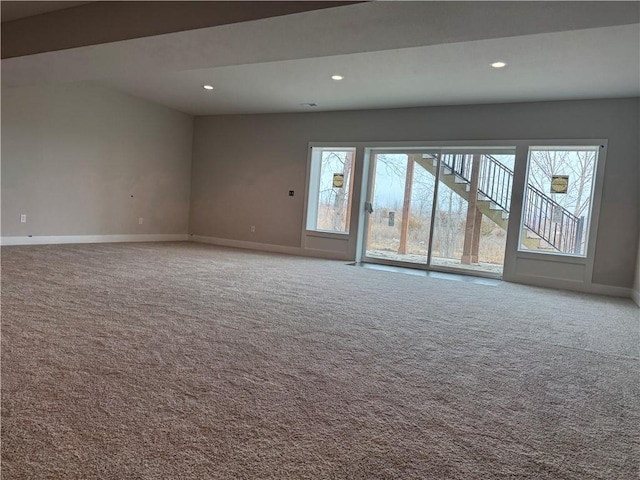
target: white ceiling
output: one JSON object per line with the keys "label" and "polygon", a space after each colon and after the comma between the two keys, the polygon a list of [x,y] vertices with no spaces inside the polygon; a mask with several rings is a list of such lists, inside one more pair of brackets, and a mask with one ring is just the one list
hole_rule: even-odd
{"label": "white ceiling", "polygon": [[[195,115],[311,111],[300,103],[317,102],[313,111],[418,106],[640,96],[640,21],[623,10],[591,6],[583,8],[549,6],[545,1],[526,5],[515,2],[477,2],[461,10],[454,2],[430,4],[423,2],[376,2],[126,41],[2,60],[2,88],[45,83],[91,81]],[[500,70],[490,68],[489,62],[504,60],[509,66]],[[336,72],[346,76],[340,83],[329,79]],[[201,85],[210,83],[216,88],[209,93]]]}
{"label": "white ceiling", "polygon": [[[363,109],[434,105],[508,102],[640,95],[640,60],[638,41],[640,30],[637,24],[624,26],[497,39],[335,56],[173,72],[120,76],[104,80],[102,84],[190,113],[200,115],[212,113],[246,113],[309,110],[299,104],[310,102],[318,103],[316,110]],[[499,70],[490,67],[490,62],[505,60],[509,66]],[[329,79],[335,72],[346,78],[339,82]],[[201,87],[209,83],[216,88],[208,92]]]}

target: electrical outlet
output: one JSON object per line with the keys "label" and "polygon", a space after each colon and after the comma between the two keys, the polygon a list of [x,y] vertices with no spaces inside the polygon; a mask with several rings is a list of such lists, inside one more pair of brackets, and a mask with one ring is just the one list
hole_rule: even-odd
{"label": "electrical outlet", "polygon": [[255,226],[251,226],[250,229],[251,233],[255,233]]}
{"label": "electrical outlet", "polygon": [[22,223],[26,223],[27,221],[27,215],[25,214],[21,214],[20,217],[20,222]]}
{"label": "electrical outlet", "polygon": [[139,217],[138,221],[139,225],[142,225],[144,221],[143,222],[143,217]]}

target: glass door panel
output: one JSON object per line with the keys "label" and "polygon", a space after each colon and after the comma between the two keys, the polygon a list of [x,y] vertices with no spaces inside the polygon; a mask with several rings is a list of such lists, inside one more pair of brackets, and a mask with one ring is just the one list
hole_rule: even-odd
{"label": "glass door panel", "polygon": [[372,151],[369,196],[364,260],[379,263],[420,266],[425,269],[463,271],[499,277],[503,270],[515,158],[514,148],[491,149],[472,148],[460,149],[445,148],[435,152],[403,150],[385,151]]}
{"label": "glass door panel", "polygon": [[426,265],[428,261],[429,244],[437,163],[437,156],[420,152],[377,152],[372,155],[372,168],[367,231],[365,258],[382,260],[391,263],[409,263]]}
{"label": "glass door panel", "polygon": [[457,153],[443,151],[435,206],[431,266],[444,269],[460,269],[500,276],[503,269],[515,156],[509,153],[492,155],[478,151]]}

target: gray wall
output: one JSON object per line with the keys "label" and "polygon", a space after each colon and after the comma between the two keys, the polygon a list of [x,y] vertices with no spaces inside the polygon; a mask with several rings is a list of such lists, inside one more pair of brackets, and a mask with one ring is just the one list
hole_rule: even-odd
{"label": "gray wall", "polygon": [[638,254],[636,262],[636,273],[634,287],[632,296],[635,302],[640,306],[640,240],[638,246]]}
{"label": "gray wall", "polygon": [[[608,153],[593,280],[597,284],[630,288],[634,282],[639,222],[639,98],[629,99],[421,108],[386,110],[296,114],[217,116],[195,118],[190,227],[190,234],[292,247],[300,247],[302,230],[308,142],[361,142],[538,139],[574,139],[609,138]],[[288,190],[296,190],[296,196],[288,197]],[[250,233],[250,225],[256,225],[256,233]]]}
{"label": "gray wall", "polygon": [[[45,87],[2,88],[2,236],[45,235],[170,234],[187,234],[188,220],[193,129],[193,117],[133,97],[90,85],[70,85]],[[27,224],[20,224],[21,213],[27,214]],[[138,217],[144,217],[143,225],[138,224]]]}
{"label": "gray wall", "polygon": [[[638,238],[638,254],[636,262],[636,273],[633,292],[633,297],[636,303],[640,306],[640,232]],[[638,159],[640,165],[640,155]],[[639,179],[639,185],[640,183],[640,177]]]}

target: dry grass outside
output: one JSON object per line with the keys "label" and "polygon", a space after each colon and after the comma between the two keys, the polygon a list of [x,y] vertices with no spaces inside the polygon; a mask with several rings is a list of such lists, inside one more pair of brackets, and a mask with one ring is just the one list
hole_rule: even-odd
{"label": "dry grass outside", "polygon": [[317,229],[324,231],[346,233],[349,215],[345,208],[338,206],[336,206],[321,204],[318,208]]}
{"label": "dry grass outside", "polygon": [[[444,259],[458,260],[462,257],[464,242],[464,229],[466,218],[466,211],[452,217],[444,213],[436,222],[434,239],[432,247],[433,256]],[[390,223],[389,210],[383,209],[375,212],[370,217],[367,250],[399,253],[402,223],[400,212],[396,213],[394,220]],[[480,234],[479,263],[503,265],[506,242],[506,232],[486,217],[483,217]],[[430,217],[423,215],[410,215],[407,242],[407,249],[406,254],[426,256],[428,247],[428,241],[430,234]],[[328,205],[320,205],[317,226],[319,230],[341,232],[346,231],[346,224],[348,217],[343,209]]]}
{"label": "dry grass outside", "polygon": [[[464,243],[464,222],[457,222],[456,225],[443,226],[436,224],[436,228],[432,248],[432,255],[442,258],[459,260],[462,256]],[[506,232],[483,216],[481,231],[479,253],[479,262],[502,265],[504,260],[506,241]],[[375,218],[369,229],[368,249],[392,252],[399,252],[402,218],[396,218],[393,226],[389,226],[388,218],[380,220]],[[428,240],[430,233],[430,220],[425,218],[417,218],[412,216],[409,221],[409,226],[407,240],[407,254],[420,255],[426,255],[428,246]]]}

